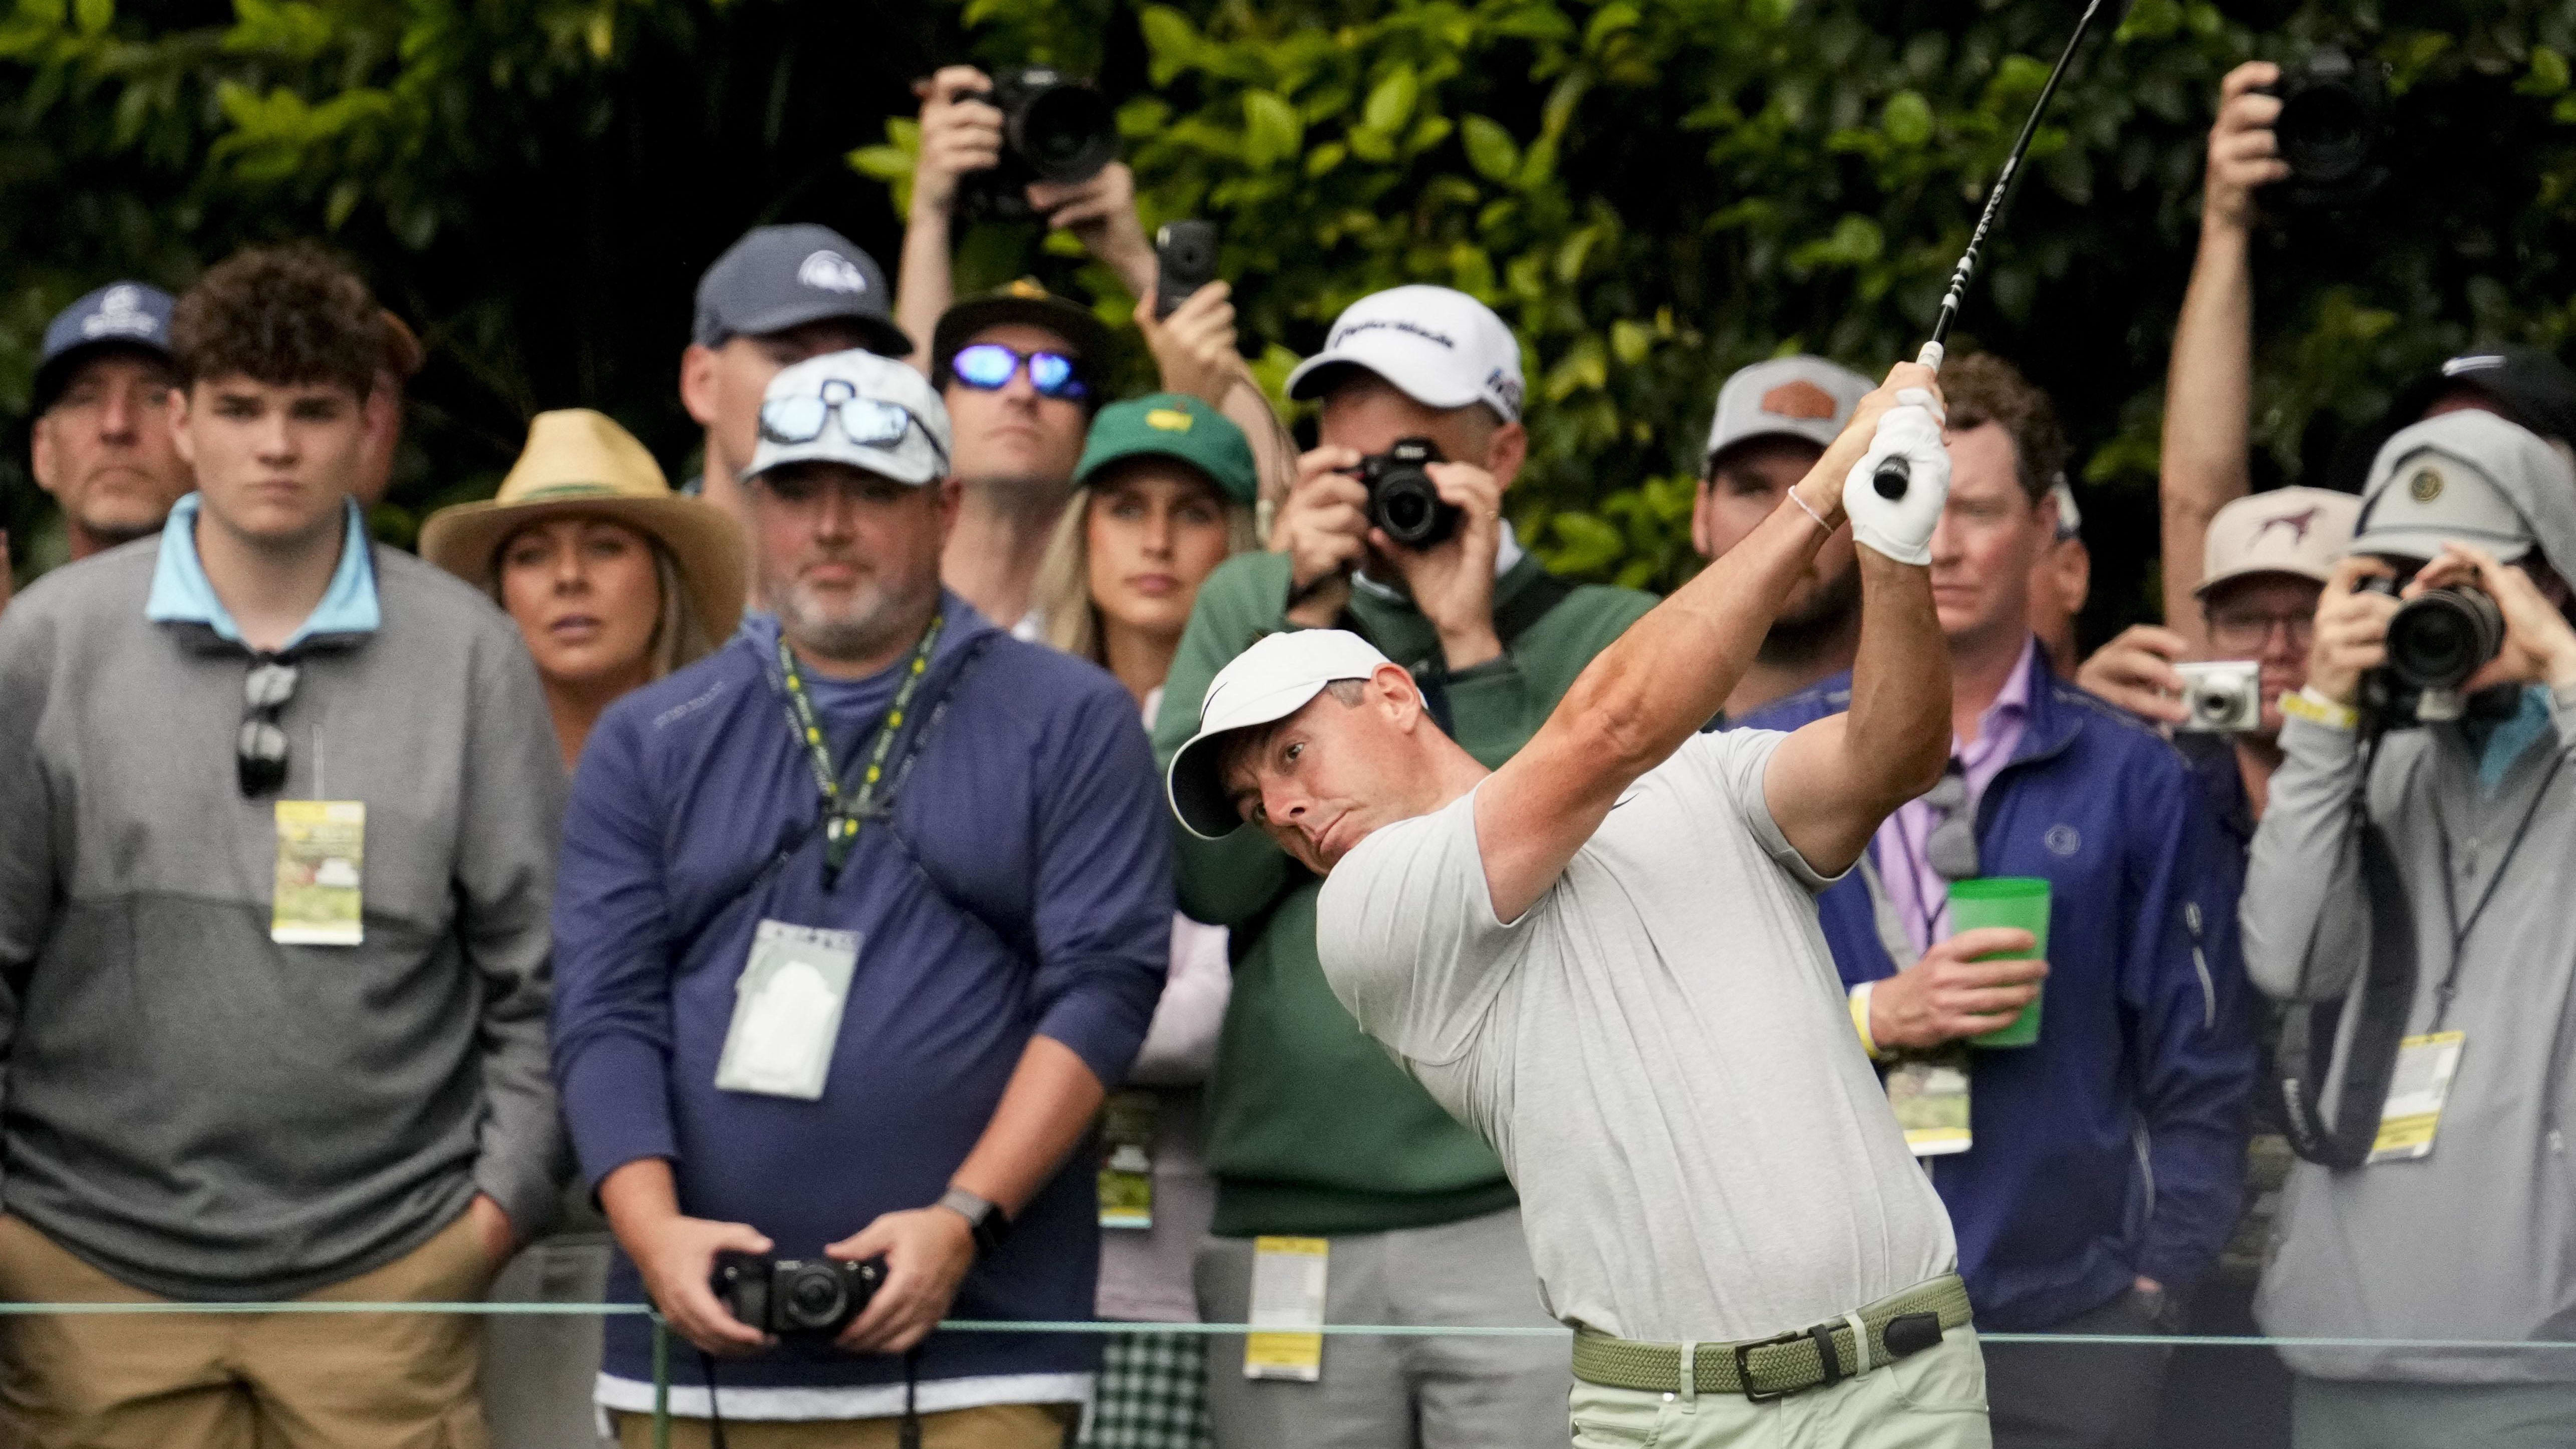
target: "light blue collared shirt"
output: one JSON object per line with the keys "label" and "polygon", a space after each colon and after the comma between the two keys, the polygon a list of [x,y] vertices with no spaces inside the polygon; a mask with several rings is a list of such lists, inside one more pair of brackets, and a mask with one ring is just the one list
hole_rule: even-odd
{"label": "light blue collared shirt", "polygon": [[[205,626],[230,643],[243,643],[239,628],[205,574],[195,542],[195,526],[203,497],[194,491],[176,502],[161,533],[156,565],[146,605],[146,619],[156,623],[193,623]],[[346,527],[340,560],[321,601],[278,652],[290,649],[316,634],[370,634],[380,627],[381,615],[368,538],[359,506],[353,498],[345,500]]]}

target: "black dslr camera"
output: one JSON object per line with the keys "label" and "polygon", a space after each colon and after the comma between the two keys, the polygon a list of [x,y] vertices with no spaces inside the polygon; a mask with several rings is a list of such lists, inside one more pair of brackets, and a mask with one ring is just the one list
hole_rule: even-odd
{"label": "black dslr camera", "polygon": [[763,1254],[720,1250],[716,1255],[710,1282],[715,1295],[737,1321],[763,1332],[787,1336],[832,1337],[863,1311],[886,1275],[881,1258],[849,1263],[826,1258],[782,1259]]}
{"label": "black dslr camera", "polygon": [[1398,544],[1417,550],[1435,546],[1452,536],[1462,516],[1460,510],[1442,499],[1425,466],[1444,460],[1436,444],[1428,439],[1418,437],[1399,439],[1384,452],[1362,458],[1357,475],[1368,491],[1368,521]]}
{"label": "black dslr camera", "polygon": [[2297,64],[2283,64],[2280,79],[2266,90],[2280,99],[2283,106],[2273,126],[2280,158],[2290,167],[2290,177],[2277,185],[2285,200],[2295,206],[2332,209],[2352,206],[2370,197],[2390,175],[2379,154],[2386,129],[2386,64],[2375,60],[2359,60],[2337,47],[2322,47]]}
{"label": "black dslr camera", "polygon": [[[2390,619],[2385,636],[2386,664],[2365,681],[2365,702],[2392,727],[2460,718],[2467,708],[2459,690],[2501,650],[2506,632],[2500,608],[2484,590],[2466,583],[2430,590],[2404,603]],[[2394,596],[2400,588],[2395,579],[2364,580],[2363,588]]]}
{"label": "black dslr camera", "polygon": [[1025,191],[1032,182],[1078,183],[1098,173],[1118,155],[1116,120],[1107,98],[1093,87],[1045,66],[996,69],[990,91],[959,92],[959,99],[987,103],[1002,111],[1004,143],[999,165],[963,179],[961,197],[977,214],[998,219],[1026,219],[1033,215]]}

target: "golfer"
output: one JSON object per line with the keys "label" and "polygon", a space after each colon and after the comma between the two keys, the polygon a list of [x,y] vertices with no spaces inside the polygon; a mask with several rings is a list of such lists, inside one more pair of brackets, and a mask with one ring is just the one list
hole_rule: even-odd
{"label": "golfer", "polygon": [[[1169,795],[1185,827],[1216,836],[1249,819],[1326,880],[1319,905],[1318,948],[1332,991],[1447,1109],[1486,1135],[1512,1173],[1549,1311],[1576,1329],[1572,1430],[1577,1445],[1986,1447],[1983,1368],[1943,1206],[1912,1159],[1857,1039],[1810,898],[1858,859],[1883,817],[1939,780],[1949,744],[1950,682],[1925,564],[1949,482],[1931,371],[1901,364],[1769,520],[1597,656],[1528,746],[1491,772],[1437,730],[1410,676],[1353,635],[1331,630],[1271,635],[1230,664],[1208,687],[1198,733],[1172,760]],[[1846,512],[1860,548],[1863,612],[1851,710],[1790,733],[1698,733],[1737,683],[1785,598]],[[1892,501],[1871,487],[1878,463],[1902,457],[1913,481]]]}

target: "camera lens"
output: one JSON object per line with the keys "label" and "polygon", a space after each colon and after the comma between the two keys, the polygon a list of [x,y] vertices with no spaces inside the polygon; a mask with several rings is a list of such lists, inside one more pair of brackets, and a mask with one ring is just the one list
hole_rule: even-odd
{"label": "camera lens", "polygon": [[1117,147],[1115,118],[1103,94],[1085,85],[1060,84],[1045,88],[1030,99],[1016,120],[1014,140],[1032,170],[1045,180],[1071,183],[1089,178],[1115,158]]}
{"label": "camera lens", "polygon": [[2316,183],[2340,182],[2357,172],[2367,161],[2369,152],[2369,117],[2361,97],[2346,85],[2328,85],[2303,91],[2283,107],[2275,126],[2280,153],[2298,177]]}
{"label": "camera lens", "polygon": [[2228,718],[2237,707],[2238,699],[2234,692],[2221,689],[2211,689],[2199,695],[2193,706],[2196,717],[2206,720],[2222,720]]}
{"label": "camera lens", "polygon": [[2499,608],[2485,593],[2464,586],[2431,590],[2402,606],[2389,622],[2386,637],[2388,666],[2397,677],[2420,690],[2457,690],[2501,649],[2504,631]]}
{"label": "camera lens", "polygon": [[832,1323],[839,1315],[845,1296],[840,1273],[829,1267],[809,1266],[798,1269],[789,1282],[784,1297],[790,1320],[798,1326],[817,1326]]}

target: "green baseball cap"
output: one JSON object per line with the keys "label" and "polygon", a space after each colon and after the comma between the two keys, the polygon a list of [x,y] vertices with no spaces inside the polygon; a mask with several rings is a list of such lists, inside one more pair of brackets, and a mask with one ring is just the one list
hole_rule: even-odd
{"label": "green baseball cap", "polygon": [[1105,406],[1094,418],[1073,481],[1086,486],[1100,470],[1131,457],[1166,456],[1191,465],[1208,476],[1227,497],[1248,507],[1257,500],[1257,468],[1248,440],[1237,425],[1198,397],[1173,393],[1158,393]]}

